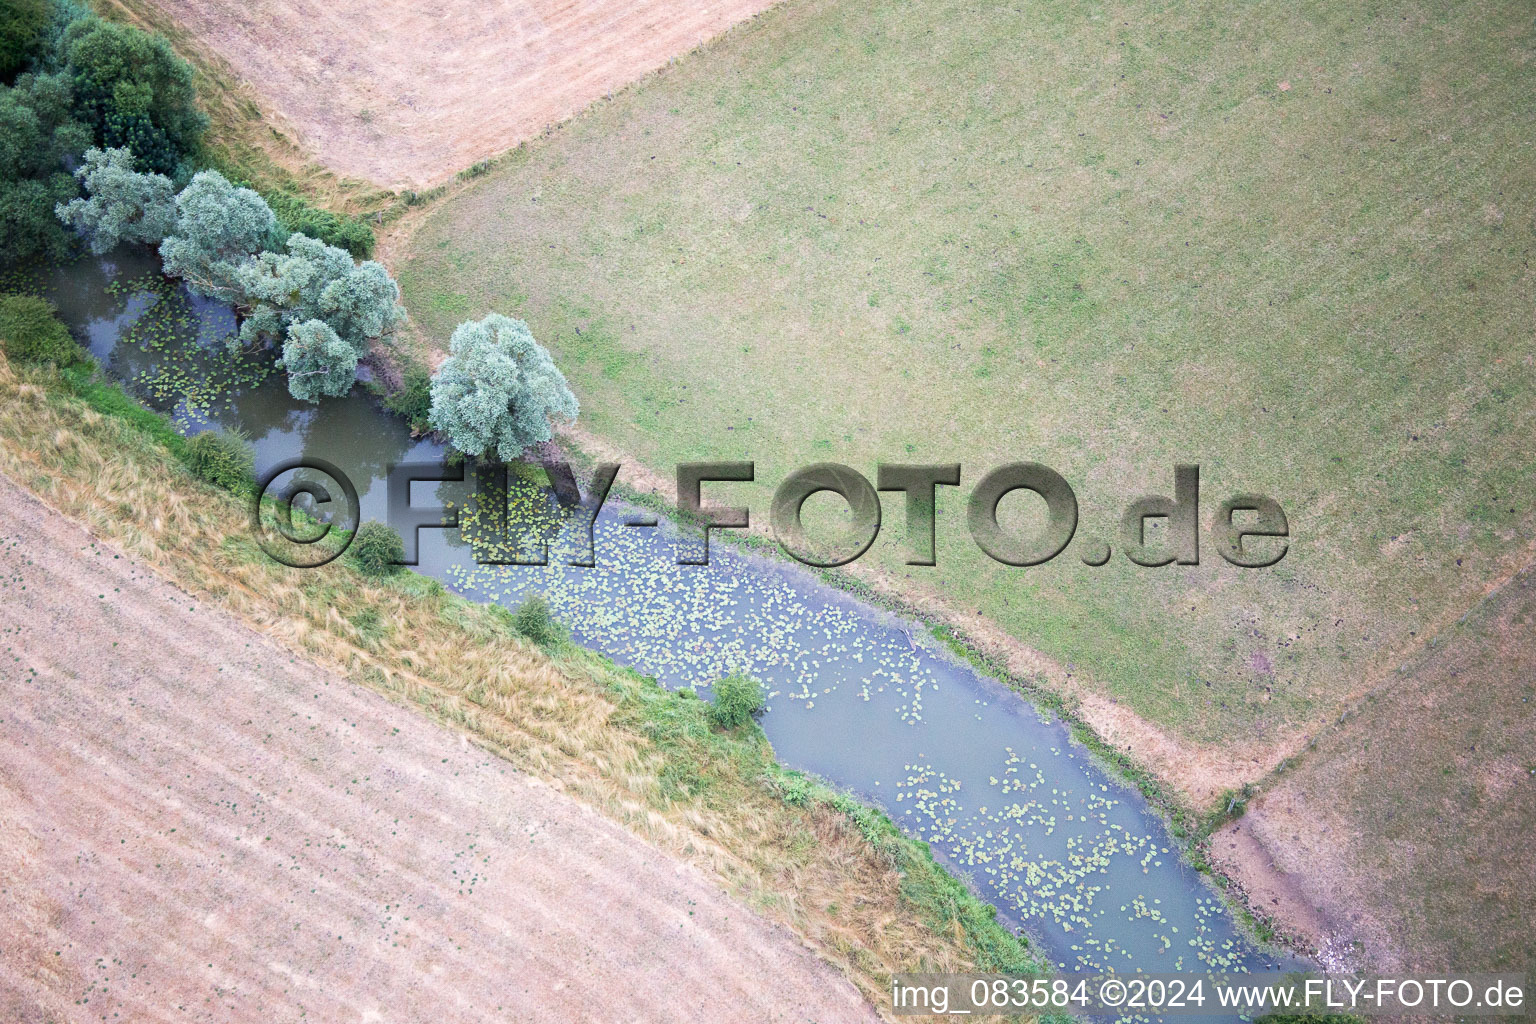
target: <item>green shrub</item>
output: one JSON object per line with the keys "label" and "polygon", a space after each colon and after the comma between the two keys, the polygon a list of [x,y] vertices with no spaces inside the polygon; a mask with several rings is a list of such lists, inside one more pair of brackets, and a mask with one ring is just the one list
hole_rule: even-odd
{"label": "green shrub", "polygon": [[8,358],[17,362],[31,364],[51,363],[61,368],[72,366],[83,361],[85,354],[58,318],[51,303],[39,297],[28,295],[7,295],[0,299],[0,341]]}
{"label": "green shrub", "polygon": [[402,571],[405,552],[400,534],[390,526],[376,521],[370,521],[361,525],[349,551],[350,558],[359,571],[372,578],[382,578]]}
{"label": "green shrub", "polygon": [[707,713],[710,722],[718,728],[735,729],[748,723],[764,710],[766,701],[763,689],[758,681],[742,674],[732,674],[716,682],[713,687],[713,701]]}
{"label": "green shrub", "polygon": [[564,642],[569,636],[568,629],[553,616],[549,604],[543,595],[536,594],[528,596],[513,615],[512,626],[522,636],[541,647],[552,647]]}
{"label": "green shrub", "polygon": [[44,36],[49,24],[50,14],[48,0],[9,0],[0,6],[0,79],[9,81],[11,77],[23,69],[31,58],[37,55],[44,45]]}
{"label": "green shrub", "polygon": [[375,245],[375,236],[368,224],[359,217],[336,213],[312,206],[301,196],[285,192],[273,192],[264,195],[280,226],[288,232],[298,232],[325,243],[348,251],[355,259],[366,260],[372,256]]}
{"label": "green shrub", "polygon": [[194,475],[205,481],[234,492],[243,494],[252,490],[254,478],[254,452],[247,438],[236,430],[208,430],[195,435],[187,444],[185,457],[188,467]]}
{"label": "green shrub", "polygon": [[431,376],[424,366],[414,365],[405,370],[400,390],[385,397],[383,403],[387,409],[406,420],[414,432],[423,433],[430,429],[431,394],[430,390]]}
{"label": "green shrub", "polygon": [[800,772],[785,770],[772,779],[772,788],[787,805],[797,807],[805,807],[811,804],[816,791],[815,784]]}

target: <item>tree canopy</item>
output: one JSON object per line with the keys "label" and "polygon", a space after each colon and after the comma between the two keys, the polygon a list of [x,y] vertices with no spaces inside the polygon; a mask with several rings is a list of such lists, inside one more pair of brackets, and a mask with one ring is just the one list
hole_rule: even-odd
{"label": "tree canopy", "polygon": [[71,116],[71,86],[65,75],[21,74],[13,87],[0,86],[0,265],[39,255],[61,256],[68,248],[69,236],[54,214],[55,205],[73,199],[79,190],[73,177],[62,169],[64,155],[81,152],[90,142],[90,130]]}
{"label": "tree canopy", "polygon": [[243,263],[265,247],[277,225],[273,213],[258,194],[247,188],[234,186],[216,170],[200,171],[176,198],[177,219],[174,232],[163,240],[160,250],[166,274],[184,278],[193,293],[228,302],[241,302],[243,293],[237,275]]}
{"label": "tree canopy", "polygon": [[524,321],[493,313],[482,320],[459,324],[450,339],[450,353],[431,383],[431,423],[434,428],[445,432],[458,450],[477,456],[493,453],[507,461],[518,459],[528,447],[552,437],[551,420],[574,422],[579,405],[546,348],[536,342]]}
{"label": "tree canopy", "polygon": [[308,320],[289,327],[283,351],[283,364],[288,373],[290,394],[302,400],[316,402],[323,396],[337,397],[347,393],[355,382],[358,352],[322,320]]}
{"label": "tree canopy", "polygon": [[174,228],[176,221],[174,183],[162,174],[134,172],[134,155],[125,148],[102,149],[92,148],[85,153],[85,162],[75,173],[90,198],[76,198],[55,208],[58,218],[85,238],[92,254],[104,254],[123,241],[158,245]]}
{"label": "tree canopy", "polygon": [[208,119],[196,107],[192,67],[176,55],[164,37],[90,15],[70,23],[61,40],[61,55],[74,85],[77,110],[95,131],[100,144],[131,149],[148,169],[172,175],[185,155],[197,148]]}
{"label": "tree canopy", "polygon": [[25,68],[27,64],[42,48],[50,19],[49,0],[7,0],[0,7],[0,80],[9,80],[17,73]]}

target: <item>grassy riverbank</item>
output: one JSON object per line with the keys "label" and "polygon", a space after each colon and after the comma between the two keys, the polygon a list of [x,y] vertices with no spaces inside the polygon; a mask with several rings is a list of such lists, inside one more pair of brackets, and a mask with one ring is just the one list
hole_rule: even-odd
{"label": "grassy riverbank", "polygon": [[1036,648],[1084,685],[1193,747],[1225,750],[1256,779],[1522,559],[1536,501],[1522,438],[1531,422],[1532,366],[1507,355],[1526,343],[1529,302],[1521,265],[1536,182],[1516,112],[1530,108],[1521,63],[1531,24],[1516,7],[1423,3],[1389,11],[1213,5],[1021,12],[946,3],[854,5],[809,0],[777,9],[521,151],[425,215],[397,269],[416,325],[439,347],[457,322],[495,309],[522,316],[554,351],[583,399],[584,426],[658,471],[697,458],[753,458],[759,483],[732,491],[764,514],[773,488],[792,468],[831,458],[871,474],[876,461],[963,461],[968,482],[1017,457],[1043,460],[1074,483],[1084,512],[1078,536],[1114,541],[1119,510],[1137,494],[1170,492],[1175,461],[1201,462],[1207,510],[1235,490],[1274,494],[1291,515],[1292,553],[1273,570],[1233,570],[1207,550],[1199,568],[1085,567],[1071,550],[1048,566],[1021,571],[991,563],[972,544],[951,495],[939,520],[939,567],[905,568],[899,544],[882,540],[867,557]]}
{"label": "grassy riverbank", "polygon": [[924,845],[901,836],[884,816],[779,767],[757,728],[724,734],[707,726],[701,701],[678,695],[569,644],[547,653],[517,637],[498,612],[451,595],[435,582],[412,574],[372,583],[342,563],[303,573],[276,566],[253,546],[242,500],[191,479],[142,415],[122,415],[126,403],[100,381],[71,384],[51,371],[18,371],[0,364],[0,470],[111,542],[156,565],[182,587],[227,609],[307,657],[431,714],[528,771],[603,811],[670,852],[717,873],[740,898],[793,928],[852,977],[877,1005],[885,1005],[887,973],[907,968],[1038,970],[1026,946],[995,921],[990,910],[933,861]]}

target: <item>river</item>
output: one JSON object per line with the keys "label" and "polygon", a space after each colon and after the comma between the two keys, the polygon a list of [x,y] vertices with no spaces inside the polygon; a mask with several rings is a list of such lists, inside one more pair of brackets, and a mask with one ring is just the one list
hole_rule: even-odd
{"label": "river", "polygon": [[[672,526],[625,526],[638,510],[610,499],[595,528],[596,568],[564,567],[557,544],[549,567],[480,566],[457,531],[423,530],[419,569],[474,600],[516,605],[527,593],[542,592],[577,641],[668,685],[700,687],[734,670],[762,679],[770,694],[763,726],[781,760],[883,807],[904,831],[929,842],[936,854],[1062,969],[1130,971],[1258,970],[1297,966],[1295,959],[1261,950],[1244,937],[1206,879],[1183,861],[1162,820],[1136,791],[1103,769],[1056,718],[948,654],[926,629],[843,593],[786,561],[750,554],[715,537],[710,566],[677,566]],[[266,354],[231,359],[219,343],[236,326],[230,311],[161,280],[153,252],[125,249],[103,257],[12,275],[5,287],[34,287],[53,299],[76,335],[127,389],[192,433],[215,423],[244,430],[255,446],[258,474],[291,457],[321,458],[343,470],[358,487],[364,519],[385,519],[385,472],[400,462],[437,462],[443,447],[411,436],[362,389],[316,406],[292,399]],[[470,502],[466,484],[417,485],[414,502]]]}

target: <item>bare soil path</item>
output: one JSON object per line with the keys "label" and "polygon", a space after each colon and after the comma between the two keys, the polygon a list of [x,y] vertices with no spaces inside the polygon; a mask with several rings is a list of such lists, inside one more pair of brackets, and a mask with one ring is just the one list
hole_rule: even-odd
{"label": "bare soil path", "polygon": [[717,883],[407,708],[325,673],[118,553],[0,477],[0,982],[0,1019],[8,1021],[535,1021],[877,1021],[855,987],[790,935],[724,895]]}
{"label": "bare soil path", "polygon": [[500,153],[769,6],[768,0],[511,0],[494,3],[454,0],[425,4],[391,0],[263,0],[239,5],[211,0],[152,0],[153,4],[225,58],[330,170],[388,187],[420,187],[440,182],[473,163]]}

